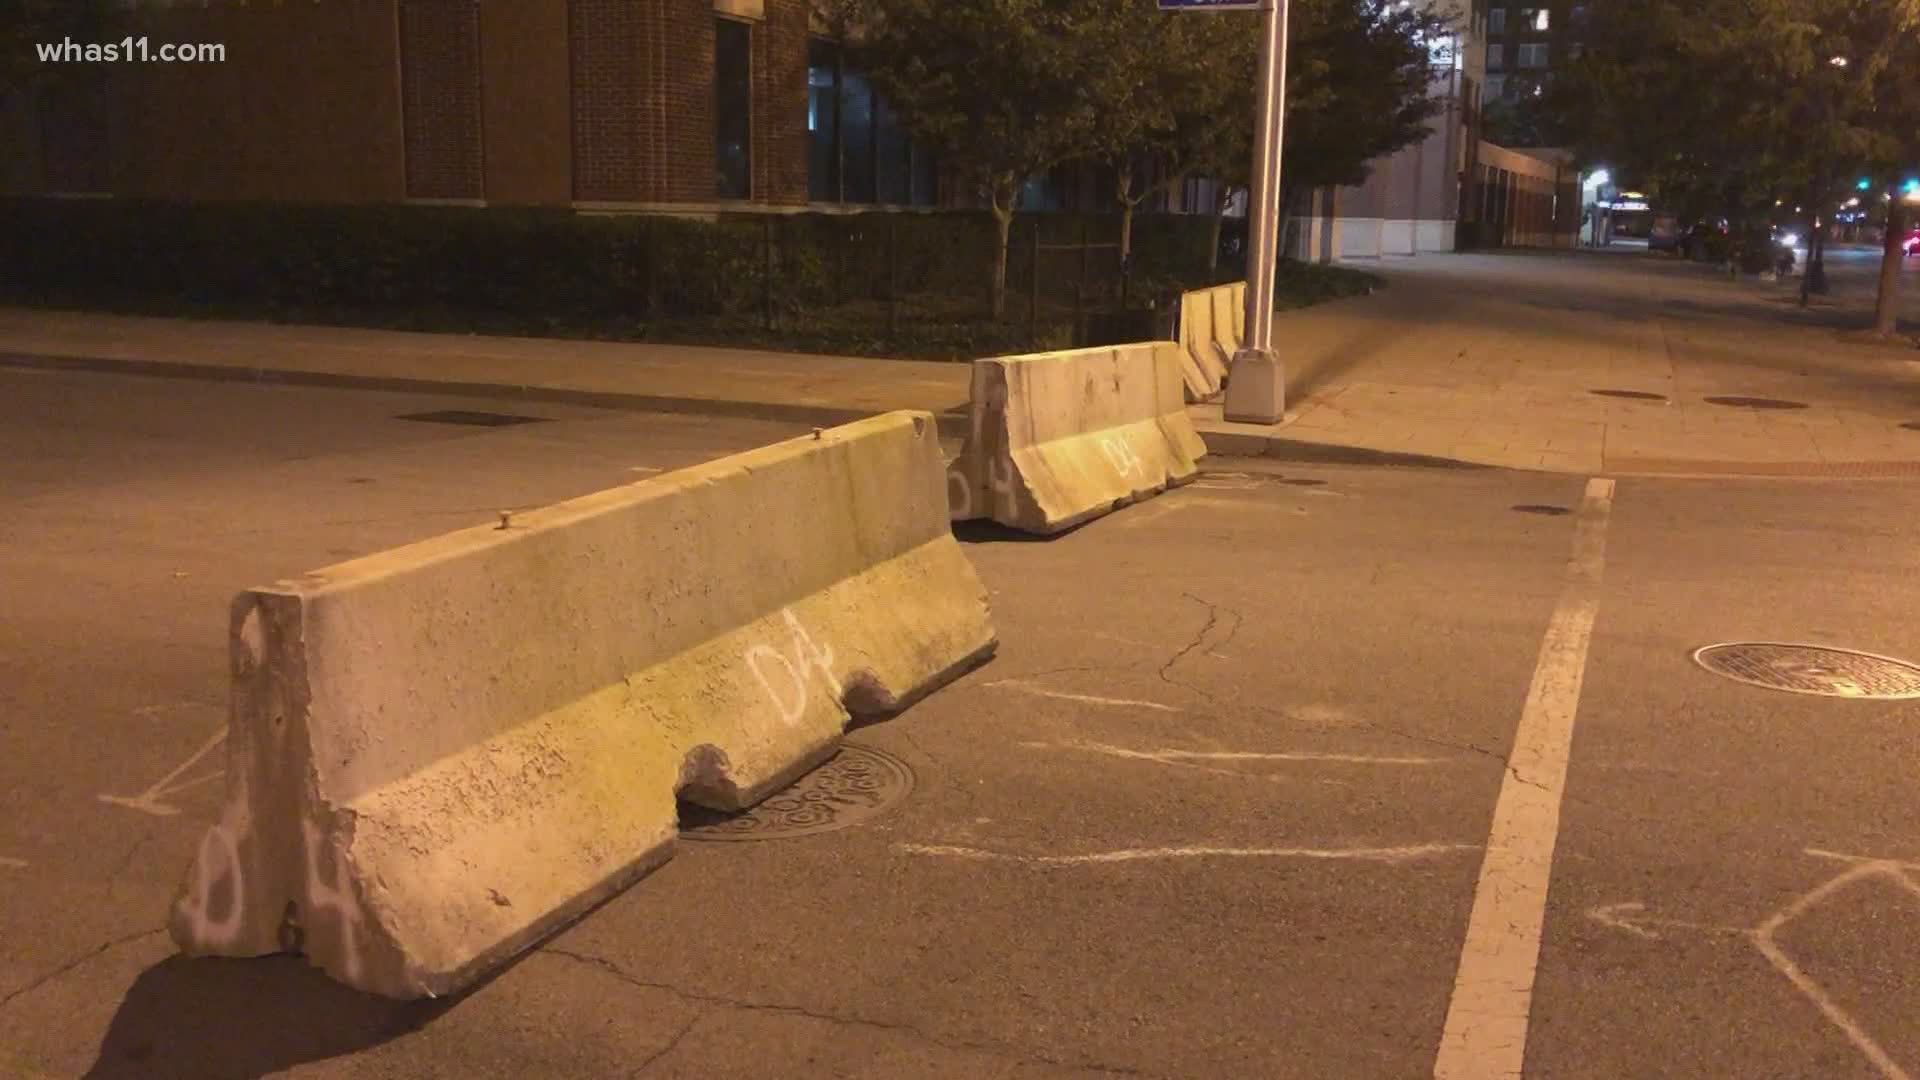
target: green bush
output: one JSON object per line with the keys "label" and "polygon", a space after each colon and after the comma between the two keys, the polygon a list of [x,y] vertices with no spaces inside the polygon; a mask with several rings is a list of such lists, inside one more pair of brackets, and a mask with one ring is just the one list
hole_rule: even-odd
{"label": "green bush", "polygon": [[725,341],[836,352],[965,357],[1069,343],[1083,316],[1239,275],[1237,266],[1208,267],[1212,220],[1205,216],[1139,214],[1134,221],[1134,263],[1124,281],[1117,252],[1118,213],[1017,215],[1010,235],[1007,316],[997,323],[986,314],[998,228],[985,211],[718,216],[718,220],[512,208],[183,204],[129,200],[0,199],[0,300],[159,314],[272,319],[411,329],[632,339]]}

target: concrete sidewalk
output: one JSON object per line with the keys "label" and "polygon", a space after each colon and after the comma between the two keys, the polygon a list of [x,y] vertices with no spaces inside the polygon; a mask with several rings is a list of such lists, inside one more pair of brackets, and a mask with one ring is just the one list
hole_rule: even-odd
{"label": "concrete sidewalk", "polygon": [[[1392,285],[1374,296],[1283,315],[1276,324],[1277,343],[1289,364],[1289,416],[1272,430],[1219,424],[1217,409],[1204,411],[1209,444],[1218,452],[1334,456],[1338,451],[1587,474],[1735,476],[1920,476],[1920,423],[1920,350],[1858,343],[1848,333],[1871,308],[1870,281],[1836,282],[1836,295],[1803,312],[1793,300],[1794,283],[1730,282],[1707,268],[1640,253],[1516,253],[1433,257],[1378,264]],[[1920,292],[1910,268],[1907,294]]]}
{"label": "concrete sidewalk", "polygon": [[[1195,407],[1196,422],[1214,453],[1331,461],[1444,462],[1550,471],[1613,475],[1920,476],[1920,413],[1920,350],[1853,343],[1842,331],[1859,316],[1843,275],[1837,296],[1806,312],[1791,303],[1791,284],[1729,283],[1702,267],[1643,255],[1580,253],[1434,256],[1377,264],[1392,284],[1377,294],[1279,315],[1275,333],[1288,366],[1290,416],[1272,429],[1223,423],[1218,405]],[[956,422],[968,396],[968,365],[683,346],[427,334],[340,328],[124,317],[0,308],[0,364],[451,393],[610,407],[835,423],[894,408],[928,409]]]}
{"label": "concrete sidewalk", "polygon": [[0,364],[169,376],[443,393],[608,407],[836,424],[903,407],[946,412],[965,406],[968,395],[968,365],[784,353],[712,347],[421,333],[318,326],[153,318],[0,307]]}

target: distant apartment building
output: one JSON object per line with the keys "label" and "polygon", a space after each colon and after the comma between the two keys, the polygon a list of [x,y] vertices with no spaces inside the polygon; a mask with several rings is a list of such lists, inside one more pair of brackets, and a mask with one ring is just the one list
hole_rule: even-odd
{"label": "distant apartment building", "polygon": [[935,162],[910,143],[886,107],[813,20],[808,0],[131,0],[116,31],[164,43],[216,43],[225,47],[221,62],[65,65],[0,104],[0,192],[73,196],[323,203],[440,203],[686,211],[936,204],[940,185]]}
{"label": "distant apartment building", "polygon": [[1523,4],[1507,0],[1491,0],[1486,9],[1485,24],[1486,100],[1515,101],[1542,91],[1557,67],[1580,54],[1589,25],[1591,0],[1532,0]]}

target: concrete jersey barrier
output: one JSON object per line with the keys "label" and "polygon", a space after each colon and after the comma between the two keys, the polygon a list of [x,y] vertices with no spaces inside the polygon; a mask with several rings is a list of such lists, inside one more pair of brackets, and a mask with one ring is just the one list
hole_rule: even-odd
{"label": "concrete jersey barrier", "polygon": [[397,998],[449,994],[563,926],[670,857],[677,831],[675,796],[722,810],[748,806],[834,753],[851,715],[892,713],[990,655],[995,646],[982,584],[949,531],[939,440],[930,414],[897,412],[731,457],[350,562],[240,595],[233,606],[226,805],[203,839],[170,914],[171,935],[186,953],[246,956],[294,949],[347,985]]}
{"label": "concrete jersey barrier", "polygon": [[1172,341],[1123,345],[974,361],[967,442],[947,476],[954,519],[986,518],[1025,531],[1051,535],[1195,477],[1205,449],[1184,407],[1180,346]]}
{"label": "concrete jersey barrier", "polygon": [[1243,341],[1245,314],[1245,282],[1236,282],[1207,289],[1184,293],[1181,299],[1178,340],[1181,347],[1181,369],[1187,402],[1210,401],[1222,391],[1234,355]]}

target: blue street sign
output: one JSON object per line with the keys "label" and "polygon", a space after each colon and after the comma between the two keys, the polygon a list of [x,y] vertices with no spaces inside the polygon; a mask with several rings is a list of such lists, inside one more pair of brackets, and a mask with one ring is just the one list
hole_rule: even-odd
{"label": "blue street sign", "polygon": [[1256,11],[1263,10],[1271,0],[1158,0],[1159,9],[1165,11],[1232,11],[1237,10]]}

